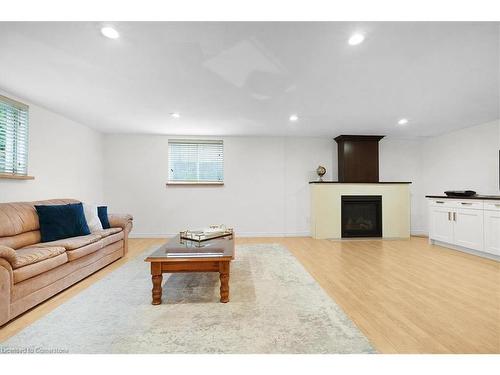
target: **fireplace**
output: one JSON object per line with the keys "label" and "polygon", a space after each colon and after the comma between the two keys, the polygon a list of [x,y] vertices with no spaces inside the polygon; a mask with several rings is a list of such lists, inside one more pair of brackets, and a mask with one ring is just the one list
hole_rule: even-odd
{"label": "fireplace", "polygon": [[370,195],[366,196],[356,195],[342,195],[341,200],[341,215],[342,227],[341,232],[342,238],[363,237],[382,237],[382,196],[378,195]]}

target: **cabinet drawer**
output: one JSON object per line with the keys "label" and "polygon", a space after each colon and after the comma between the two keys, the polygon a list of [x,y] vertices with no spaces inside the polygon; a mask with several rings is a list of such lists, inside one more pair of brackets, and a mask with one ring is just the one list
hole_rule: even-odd
{"label": "cabinet drawer", "polygon": [[453,207],[457,208],[466,209],[474,209],[483,210],[484,208],[484,202],[480,200],[463,200],[459,201],[453,201]]}
{"label": "cabinet drawer", "polygon": [[447,199],[430,199],[429,201],[429,205],[432,207],[439,207],[456,208],[457,206],[454,201]]}
{"label": "cabinet drawer", "polygon": [[496,211],[500,211],[500,201],[485,201],[484,204],[484,208],[485,210]]}

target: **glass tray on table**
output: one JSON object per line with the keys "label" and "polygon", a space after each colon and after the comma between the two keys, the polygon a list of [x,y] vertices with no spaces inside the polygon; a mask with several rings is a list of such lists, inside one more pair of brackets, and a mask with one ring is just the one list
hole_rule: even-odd
{"label": "glass tray on table", "polygon": [[179,234],[182,243],[182,240],[193,241],[200,243],[206,241],[218,238],[227,237],[233,237],[233,228],[226,228],[224,227],[219,230],[207,231],[197,230],[199,231],[194,231],[190,230],[182,231]]}

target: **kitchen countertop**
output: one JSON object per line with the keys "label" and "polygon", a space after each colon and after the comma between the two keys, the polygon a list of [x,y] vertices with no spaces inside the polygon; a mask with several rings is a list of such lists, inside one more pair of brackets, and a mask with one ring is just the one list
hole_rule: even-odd
{"label": "kitchen countertop", "polygon": [[456,196],[436,195],[427,195],[426,198],[451,199],[461,199],[459,200],[465,199],[486,200],[500,200],[500,196],[487,195],[483,195],[465,196]]}

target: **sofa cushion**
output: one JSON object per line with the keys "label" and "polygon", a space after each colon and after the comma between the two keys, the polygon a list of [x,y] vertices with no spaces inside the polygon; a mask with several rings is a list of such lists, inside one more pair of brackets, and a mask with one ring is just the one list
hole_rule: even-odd
{"label": "sofa cushion", "polygon": [[51,270],[64,264],[68,262],[67,254],[64,251],[63,253],[51,258],[40,261],[36,263],[31,264],[18,268],[13,271],[14,283],[18,283]]}
{"label": "sofa cushion", "polygon": [[97,206],[85,203],[83,203],[83,208],[85,216],[86,221],[89,229],[91,233],[94,233],[103,229],[101,222],[99,218],[98,213]]}
{"label": "sofa cushion", "polygon": [[98,241],[85,246],[81,247],[71,250],[67,250],[68,259],[70,262],[95,252],[103,248],[105,243],[101,240]]}
{"label": "sofa cushion", "polygon": [[0,237],[17,235],[27,231],[37,230],[39,228],[37,216],[33,204],[21,202],[17,202],[13,203],[0,203]]}
{"label": "sofa cushion", "polygon": [[12,301],[16,301],[29,295],[39,293],[41,288],[49,288],[61,279],[65,277],[74,277],[69,275],[81,275],[78,279],[82,278],[90,273],[88,270],[96,262],[103,258],[109,257],[113,253],[120,251],[121,255],[123,255],[123,241],[113,244],[97,252],[93,253],[88,256],[80,258],[73,262],[66,263],[56,269],[40,274],[21,283],[15,284],[12,293]]}
{"label": "sofa cushion", "polygon": [[11,268],[16,269],[37,263],[57,256],[65,253],[65,247],[30,247],[16,250],[16,256]]}
{"label": "sofa cushion", "polygon": [[50,242],[62,239],[90,234],[90,232],[85,217],[82,203],[74,203],[76,204],[58,205],[34,205],[39,217],[40,229],[42,240],[42,242]]}
{"label": "sofa cushion", "polygon": [[107,229],[104,229],[96,232],[92,234],[95,234],[101,236],[101,238],[104,238],[116,233],[120,232],[124,229],[120,228],[111,228]]}
{"label": "sofa cushion", "polygon": [[55,199],[53,200],[49,200],[33,202],[22,202],[0,203],[0,237],[14,236],[26,232],[39,230],[39,220],[34,205],[51,205],[60,204],[77,203],[77,200],[69,199]]}
{"label": "sofa cushion", "polygon": [[121,240],[124,238],[124,233],[126,233],[122,230],[117,233],[115,233],[100,240],[103,242],[103,246],[108,246],[108,245]]}
{"label": "sofa cushion", "polygon": [[40,230],[33,230],[35,231],[30,231],[11,236],[0,237],[0,245],[6,246],[14,249],[18,249],[24,247],[38,243],[41,241]]}
{"label": "sofa cushion", "polygon": [[101,222],[103,229],[107,229],[111,227],[108,219],[107,206],[100,206],[97,208],[98,212],[98,216]]}
{"label": "sofa cushion", "polygon": [[122,240],[124,236],[124,232],[121,230],[117,233],[115,233],[105,237],[94,243],[75,249],[71,250],[67,250],[68,258],[70,262],[97,251],[109,245],[117,242]]}
{"label": "sofa cushion", "polygon": [[40,247],[52,247],[54,246],[63,247],[67,250],[71,250],[79,248],[98,241],[101,239],[101,236],[94,234],[90,234],[88,235],[68,238],[50,242],[44,242],[28,246],[25,248]]}

